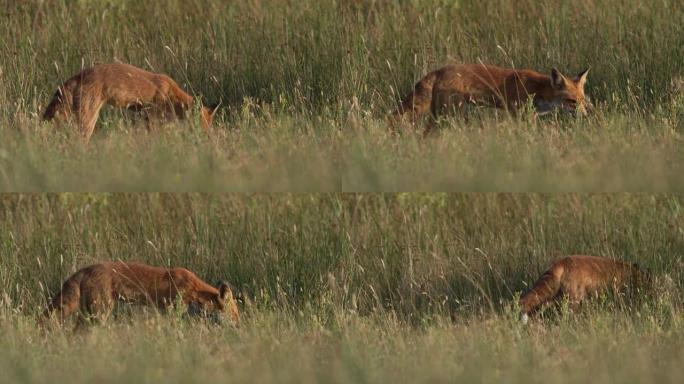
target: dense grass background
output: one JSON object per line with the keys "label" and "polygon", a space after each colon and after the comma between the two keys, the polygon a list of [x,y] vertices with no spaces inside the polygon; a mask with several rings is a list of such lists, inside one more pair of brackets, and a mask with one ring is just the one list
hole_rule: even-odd
{"label": "dense grass background", "polygon": [[[0,79],[0,158],[3,164],[0,182],[4,190],[183,190],[282,191],[455,190],[560,191],[681,190],[683,101],[671,83],[683,74],[684,48],[681,44],[683,8],[675,1],[637,2],[620,0],[594,1],[453,1],[431,0],[393,1],[154,1],[4,1],[0,18]],[[591,118],[578,121],[517,119],[490,110],[468,121],[456,117],[443,124],[442,135],[423,141],[411,126],[400,136],[389,135],[385,115],[425,72],[451,60],[534,68],[547,73],[553,65],[571,75],[591,65],[587,91],[600,109]],[[105,111],[92,145],[83,149],[70,129],[39,123],[38,116],[57,85],[85,66],[119,60],[172,75],[188,90],[211,101],[224,100],[214,135],[206,137],[189,124],[172,124],[150,134],[119,112]]]}
{"label": "dense grass background", "polygon": [[[61,194],[57,195],[2,195],[0,206],[0,365],[7,380],[41,382],[62,378],[79,383],[92,380],[179,381],[232,380],[242,382],[384,382],[388,380],[420,381],[480,379],[489,382],[583,382],[590,380],[675,382],[680,379],[684,329],[682,305],[683,198],[671,195],[496,195],[492,194],[290,195]],[[140,260],[159,265],[182,265],[192,269],[209,282],[224,277],[244,293],[242,329],[218,328],[169,316],[121,319],[74,334],[69,328],[42,333],[35,325],[35,316],[68,275],[90,262],[115,259]],[[575,315],[551,313],[525,327],[518,323],[512,306],[517,294],[533,282],[553,258],[574,253],[602,255],[640,263],[658,276],[669,275],[674,283],[637,307],[621,307],[608,302],[590,306]]]}
{"label": "dense grass background", "polygon": [[30,310],[43,304],[43,296],[57,289],[65,278],[80,267],[98,260],[139,260],[160,265],[182,265],[194,270],[211,282],[223,278],[233,283],[259,306],[294,309],[307,305],[318,305],[335,295],[339,305],[364,313],[388,308],[403,318],[434,312],[468,311],[499,308],[541,273],[553,258],[568,254],[592,254],[636,261],[658,274],[669,273],[679,282],[680,259],[684,253],[682,198],[669,195],[460,195],[440,194],[356,195],[177,195],[173,194],[95,195],[60,194],[56,195],[10,195],[2,196],[0,242],[2,254],[0,284],[14,305]]}

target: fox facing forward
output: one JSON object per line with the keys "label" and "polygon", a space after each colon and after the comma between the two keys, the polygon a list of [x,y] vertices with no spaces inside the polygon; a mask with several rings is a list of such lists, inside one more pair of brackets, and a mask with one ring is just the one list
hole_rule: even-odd
{"label": "fox facing forward", "polygon": [[416,84],[413,91],[405,97],[393,115],[397,118],[408,113],[412,119],[429,111],[436,117],[451,109],[460,111],[469,104],[482,104],[506,109],[514,113],[531,98],[533,106],[538,114],[544,114],[558,109],[573,113],[586,114],[588,102],[585,96],[584,89],[589,69],[583,71],[573,78],[566,77],[553,67],[550,76],[528,69],[514,69],[482,64],[450,64],[429,73]]}
{"label": "fox facing forward", "polygon": [[574,255],[565,257],[556,261],[543,273],[530,290],[522,295],[519,300],[521,322],[526,323],[529,315],[546,304],[567,297],[571,307],[575,307],[589,296],[607,292],[615,293],[628,291],[634,294],[639,289],[648,289],[652,284],[652,279],[649,273],[642,270],[635,264],[631,264],[608,258],[593,256]]}
{"label": "fox facing forward", "polygon": [[235,326],[239,327],[240,316],[231,288],[227,283],[221,282],[214,287],[201,280],[192,272],[184,268],[162,268],[135,262],[104,262],[82,268],[65,281],[60,291],[52,300],[44,313],[44,318],[51,318],[56,315],[61,323],[77,310],[85,316],[103,319],[108,317],[117,302],[158,306],[160,310],[165,310],[179,298],[183,304],[187,306],[189,313],[209,316],[219,323],[225,316],[229,316]]}
{"label": "fox facing forward", "polygon": [[[43,114],[43,121],[58,120],[65,120],[71,117],[75,118],[82,136],[88,141],[93,133],[101,109],[105,104],[138,112],[146,112],[148,118],[152,115],[163,119],[176,118],[184,118],[193,103],[193,97],[183,91],[175,81],[166,75],[149,72],[131,65],[122,63],[113,63],[109,64],[100,64],[83,70],[66,81],[63,85],[59,86]],[[211,125],[216,108],[201,106],[200,124],[206,132]]]}

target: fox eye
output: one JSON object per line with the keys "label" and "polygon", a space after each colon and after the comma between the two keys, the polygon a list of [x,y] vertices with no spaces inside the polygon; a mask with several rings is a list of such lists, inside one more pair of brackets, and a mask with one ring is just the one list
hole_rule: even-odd
{"label": "fox eye", "polygon": [[575,104],[577,103],[577,100],[573,99],[566,99],[565,101],[566,103]]}

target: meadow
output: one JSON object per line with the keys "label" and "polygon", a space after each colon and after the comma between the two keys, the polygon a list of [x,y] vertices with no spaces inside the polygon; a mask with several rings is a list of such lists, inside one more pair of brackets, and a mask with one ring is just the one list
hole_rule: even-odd
{"label": "meadow", "polygon": [[[202,382],[210,380],[241,382],[421,382],[474,380],[486,382],[564,382],[609,381],[632,382],[679,382],[684,353],[683,293],[684,201],[677,195],[617,194],[388,194],[250,195],[248,194],[78,194],[2,195],[0,203],[0,364],[5,382],[101,381],[106,382]],[[115,259],[144,261],[155,265],[184,265],[209,282],[225,278],[241,292],[242,328],[220,327],[176,316],[151,314],[125,315],[75,334],[69,326],[42,331],[35,323],[48,298],[72,272],[90,262]],[[608,300],[589,303],[576,313],[547,311],[524,326],[517,320],[515,301],[555,257],[576,253],[600,255],[638,263],[657,276],[669,276],[674,283],[639,305],[631,306]]]}
{"label": "meadow", "polygon": [[[0,182],[3,191],[328,191],[682,191],[682,103],[680,76],[684,73],[684,48],[681,44],[683,8],[677,1],[637,2],[621,0],[565,2],[509,1],[378,0],[164,1],[5,1],[0,7]],[[549,72],[554,65],[570,76],[591,65],[587,91],[598,108],[589,118],[575,120],[557,116],[536,121],[526,114],[513,118],[502,111],[478,110],[468,120],[453,116],[440,124],[439,135],[423,140],[420,126],[399,125],[400,135],[391,134],[386,117],[423,74],[449,61],[490,63]],[[189,91],[209,102],[223,101],[213,135],[206,136],[193,121],[167,125],[151,131],[122,112],[105,110],[90,146],[81,145],[72,128],[40,123],[39,115],[59,84],[86,66],[119,60],[170,75]]]}
{"label": "meadow", "polygon": [[[84,191],[89,193],[0,194],[0,382],[190,382],[223,381],[258,383],[369,382],[681,382],[684,359],[684,198],[672,193],[683,190],[684,45],[681,41],[684,9],[678,1],[606,1],[342,0],[144,1],[122,0],[1,0],[0,15],[0,191]],[[206,281],[229,280],[241,294],[242,328],[220,327],[176,314],[122,313],[110,321],[75,333],[71,327],[42,329],[35,323],[47,300],[73,271],[95,261],[120,259],[190,268]],[[438,133],[423,139],[422,122],[391,127],[386,117],[422,75],[450,60],[489,63],[548,72],[554,66],[570,76],[591,65],[587,90],[597,110],[586,118],[514,116],[489,108],[439,121]],[[73,128],[42,123],[39,115],[59,84],[86,66],[119,60],[169,75],[199,99],[222,102],[211,136],[203,133],[194,119],[148,129],[131,115],[110,108],[104,111],[90,145],[81,144]],[[594,254],[634,262],[672,282],[636,306],[607,299],[589,303],[578,312],[547,311],[524,326],[517,320],[516,301],[554,258],[569,254]],[[649,192],[598,194],[450,194],[457,191],[584,192]],[[158,192],[248,192],[240,194],[167,194]],[[402,192],[385,194],[297,192]]]}

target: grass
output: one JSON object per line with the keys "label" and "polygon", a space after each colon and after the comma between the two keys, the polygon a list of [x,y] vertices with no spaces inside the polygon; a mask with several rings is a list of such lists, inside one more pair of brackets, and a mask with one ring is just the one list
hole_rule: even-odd
{"label": "grass", "polygon": [[[179,1],[59,1],[8,3],[0,17],[0,34],[7,37],[0,45],[0,184],[5,191],[336,191],[681,191],[683,99],[671,82],[684,74],[684,50],[680,43],[682,10],[669,1],[636,4],[620,0],[574,2],[493,2],[424,0],[402,1],[263,1],[190,3]],[[424,141],[413,127],[405,126],[403,135],[391,135],[385,116],[425,72],[451,60],[483,62],[548,71],[553,65],[572,75],[591,64],[587,91],[599,109],[593,117],[577,121],[551,118],[537,122],[488,110],[467,121],[456,117],[447,120],[437,136]],[[223,100],[213,136],[199,134],[195,122],[168,125],[151,133],[118,112],[106,111],[89,146],[79,144],[72,127],[59,128],[39,122],[39,115],[57,85],[86,65],[122,60],[151,70],[168,73],[191,92],[211,102]]]}
{"label": "grass", "polygon": [[676,383],[680,380],[683,346],[681,323],[664,329],[653,321],[637,325],[607,317],[588,320],[567,320],[553,325],[522,328],[508,319],[492,318],[460,324],[440,323],[425,329],[416,329],[396,322],[386,316],[370,319],[343,319],[332,330],[321,325],[317,318],[304,315],[295,322],[290,316],[263,314],[252,319],[244,331],[175,324],[161,318],[130,325],[117,324],[94,329],[85,334],[73,335],[55,332],[47,340],[22,320],[12,332],[4,332],[0,344],[6,352],[0,355],[5,380],[15,382],[53,382],[58,379],[73,382],[190,382],[225,381],[250,383],[385,382],[389,380],[420,383],[456,381],[558,383],[605,382],[653,382]]}
{"label": "grass", "polygon": [[[137,382],[229,380],[237,382],[383,382],[394,380],[421,382],[464,380],[526,382],[646,381],[675,382],[679,379],[683,344],[682,301],[682,197],[677,195],[618,194],[581,195],[499,194],[450,194],[188,195],[148,193],[144,194],[73,194],[3,195],[0,204],[0,293],[0,365],[8,381],[44,382],[67,378],[72,382],[133,380]],[[34,323],[46,300],[74,270],[95,260],[139,260],[158,265],[182,265],[192,269],[209,282],[223,277],[243,293],[243,325],[239,330],[153,314],[115,320],[83,332],[55,329],[45,334]],[[515,297],[533,282],[553,257],[573,253],[596,254],[638,263],[658,276],[669,275],[675,283],[660,294],[633,308],[608,301],[592,303],[577,314],[547,313],[524,328],[515,316]]]}
{"label": "grass", "polygon": [[[568,2],[556,1],[332,0],[208,1],[56,0],[0,2],[0,163],[0,191],[85,191],[89,192],[232,191],[258,194],[0,194],[0,371],[7,382],[207,382],[450,382],[680,382],[684,345],[682,196],[669,194],[413,194],[406,191],[663,192],[682,191],[684,99],[675,85],[684,72],[681,19],[684,11],[675,1],[638,2],[619,0]],[[242,292],[243,327],[221,328],[171,315],[132,314],[76,334],[69,329],[40,330],[35,318],[66,277],[85,264],[114,258],[188,267],[209,282],[225,278]],[[441,121],[438,134],[423,140],[418,127],[400,125],[400,134],[390,134],[386,115],[425,72],[453,59],[549,71],[552,65],[571,75],[591,65],[587,88],[597,112],[578,121],[556,116],[538,121],[489,110]],[[192,119],[151,130],[117,110],[105,109],[90,145],[81,144],[72,128],[40,123],[39,115],[58,85],[85,66],[119,60],[170,75],[196,97],[224,103],[211,136],[204,135]],[[675,284],[635,307],[599,300],[577,313],[545,313],[526,328],[516,321],[515,300],[556,256],[577,253],[601,255],[639,263],[657,276],[669,275]],[[403,192],[392,194],[299,194],[295,192],[360,192]]]}

